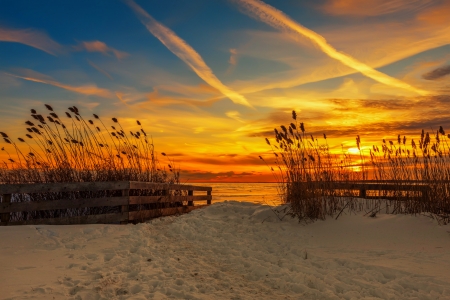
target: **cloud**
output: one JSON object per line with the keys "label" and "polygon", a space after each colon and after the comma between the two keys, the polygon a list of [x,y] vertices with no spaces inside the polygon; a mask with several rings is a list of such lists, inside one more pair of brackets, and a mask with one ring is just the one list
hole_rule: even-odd
{"label": "cloud", "polygon": [[389,14],[404,11],[412,11],[422,9],[433,3],[433,0],[385,0],[381,1],[377,0],[328,0],[320,8],[322,12],[332,15],[341,15],[364,16],[375,16]]}
{"label": "cloud", "polygon": [[113,80],[112,76],[107,72],[99,67],[89,60],[87,60],[90,65],[95,69],[110,79]]}
{"label": "cloud", "polygon": [[301,37],[306,37],[312,41],[323,52],[330,57],[353,69],[358,71],[366,76],[389,86],[408,90],[423,95],[427,95],[429,92],[412,86],[400,80],[396,79],[376,70],[364,63],[347,54],[338,51],[326,41],[324,37],[294,21],[282,12],[267,4],[259,0],[234,0],[234,2],[238,3],[245,13],[266,23],[273,27]]}
{"label": "cloud", "polygon": [[202,101],[191,99],[192,98],[170,96],[161,94],[159,88],[155,87],[153,91],[147,95],[148,99],[152,105],[161,106],[184,105],[189,106],[194,108],[205,107],[211,107],[215,103],[222,99],[219,97],[214,97],[214,98]]}
{"label": "cloud", "polygon": [[245,122],[241,117],[241,114],[237,111],[229,111],[225,113],[226,116],[235,120],[242,123],[246,123]]}
{"label": "cloud", "polygon": [[[290,69],[263,73],[252,79],[233,81],[232,86],[239,92],[245,94],[279,88],[287,89],[305,84],[348,75],[356,73],[354,69],[348,67],[318,51],[306,38],[293,40],[290,33],[273,31],[247,30],[237,33],[240,39],[247,41],[238,48],[238,54],[290,67]],[[438,28],[434,25],[412,20],[407,26],[396,21],[377,23],[361,22],[356,21],[338,25],[321,27],[319,31],[333,46],[377,69],[428,50],[438,48],[448,44],[450,37],[450,26]],[[426,86],[426,89],[435,93],[442,93],[441,89],[435,88],[427,82],[416,80],[420,78],[423,72],[412,78],[399,78],[413,85],[419,87]],[[411,95],[413,93],[405,90],[395,89],[395,94]],[[251,95],[254,102],[258,101]],[[303,42],[300,48],[298,42]]]}
{"label": "cloud", "polygon": [[230,54],[231,54],[230,56],[229,63],[234,66],[237,64],[237,49],[232,49],[234,48],[230,49]]}
{"label": "cloud", "polygon": [[443,77],[450,74],[450,65],[445,66],[441,67],[440,67],[424,74],[422,76],[424,79],[429,80],[435,80]]}
{"label": "cloud", "polygon": [[34,82],[42,83],[58,87],[66,90],[85,95],[90,96],[96,96],[106,98],[110,98],[114,95],[110,91],[102,88],[100,88],[93,84],[86,85],[80,86],[74,86],[63,84],[53,80],[48,79],[49,77],[44,75],[39,78],[27,76],[22,76],[11,74],[7,74],[10,76]]}
{"label": "cloud", "polygon": [[171,30],[157,21],[132,0],[127,0],[128,5],[132,8],[135,13],[140,20],[153,35],[158,39],[173,53],[182,60],[202,79],[207,83],[218,90],[235,103],[251,107],[251,105],[244,96],[239,94],[223,84],[214,74],[201,57],[195,50]]}
{"label": "cloud", "polygon": [[76,46],[74,46],[74,49],[78,51],[99,52],[105,55],[108,55],[113,54],[119,60],[124,58],[128,56],[129,54],[125,52],[120,51],[108,46],[103,42],[97,40],[95,41],[84,41],[80,43]]}
{"label": "cloud", "polygon": [[444,1],[439,5],[431,8],[424,11],[419,14],[418,13],[417,19],[423,22],[424,22],[435,25],[448,25],[448,21],[450,12],[450,4],[448,1]]}
{"label": "cloud", "polygon": [[32,29],[16,29],[0,28],[0,41],[9,42],[14,42],[24,44],[30,46],[48,53],[52,55],[55,55],[63,51],[63,47],[59,44],[50,38],[46,33],[42,32]]}
{"label": "cloud", "polygon": [[256,173],[252,172],[240,172],[240,173],[232,171],[222,172],[206,172],[202,170],[181,170],[181,177],[189,179],[188,184],[189,182],[216,181],[225,181],[227,180],[232,181],[241,180],[247,177],[249,181],[250,180],[256,181],[255,177]]}

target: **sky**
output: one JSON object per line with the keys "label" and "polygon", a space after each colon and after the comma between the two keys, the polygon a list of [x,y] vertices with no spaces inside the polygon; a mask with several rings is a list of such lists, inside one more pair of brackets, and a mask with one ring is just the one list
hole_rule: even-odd
{"label": "sky", "polygon": [[264,138],[273,139],[273,128],[291,123],[291,113],[294,109],[310,134],[325,135],[333,152],[355,148],[355,136],[360,134],[362,145],[368,147],[399,135],[418,135],[421,130],[436,131],[439,127],[450,128],[450,1],[444,0],[284,0],[280,1],[238,0],[151,0],[47,1],[3,0],[0,5],[0,130],[16,137],[24,134],[23,124],[29,117],[31,108],[43,110],[43,104],[49,104],[62,114],[70,106],[76,105],[83,115],[97,114],[105,118],[116,117],[127,129],[137,127],[135,120],[140,120],[147,132],[152,135],[157,151],[167,153],[182,171],[182,182],[246,182],[275,181],[260,157],[273,157]]}

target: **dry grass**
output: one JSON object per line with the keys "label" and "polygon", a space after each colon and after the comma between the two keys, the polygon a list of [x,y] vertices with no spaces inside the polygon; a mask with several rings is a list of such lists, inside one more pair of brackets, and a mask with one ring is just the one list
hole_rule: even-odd
{"label": "dry grass", "polygon": [[[0,182],[6,184],[29,183],[76,182],[117,181],[139,181],[163,183],[179,183],[179,170],[174,166],[174,162],[165,154],[161,153],[167,161],[167,165],[161,166],[155,151],[153,141],[137,120],[139,130],[126,132],[122,127],[117,118],[112,118],[109,127],[95,113],[91,119],[84,119],[76,106],[70,107],[68,112],[61,116],[56,114],[50,105],[45,105],[48,115],[39,114],[35,109],[31,109],[31,115],[32,119],[25,122],[24,135],[16,140],[4,133],[0,132],[6,144],[1,150],[5,152],[8,158],[0,168]],[[12,201],[35,201],[78,198],[103,197],[113,196],[122,191],[101,191],[92,192],[21,194],[13,195]],[[59,217],[103,213],[120,209],[119,208],[87,208],[79,210],[69,209],[12,214],[12,220],[23,220],[47,217]],[[149,191],[133,190],[131,195],[159,195],[160,191]]]}
{"label": "dry grass", "polygon": [[[292,112],[293,123],[274,130],[275,142],[266,139],[267,144],[271,147],[275,160],[275,168],[270,167],[279,184],[285,202],[291,203],[293,214],[303,221],[312,221],[330,216],[339,216],[344,210],[349,212],[365,210],[372,215],[384,209],[389,213],[398,213],[409,214],[430,213],[441,221],[448,222],[450,211],[450,149],[448,143],[450,135],[446,136],[442,127],[434,134],[422,132],[420,139],[416,141],[398,137],[396,142],[383,140],[382,149],[374,145],[368,153],[362,153],[360,136],[356,136],[356,144],[360,154],[331,154],[325,133],[321,141],[306,133],[304,124],[298,122],[296,112]],[[354,182],[389,184],[394,188],[390,191],[368,191],[365,200],[360,199],[356,189],[346,188],[336,189],[336,184]],[[407,191],[406,185],[429,186],[427,192]]]}

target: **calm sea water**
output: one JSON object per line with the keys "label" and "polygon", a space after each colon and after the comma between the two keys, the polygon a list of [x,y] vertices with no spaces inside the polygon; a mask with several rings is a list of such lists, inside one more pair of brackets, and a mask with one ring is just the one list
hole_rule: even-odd
{"label": "calm sea water", "polygon": [[277,189],[278,183],[185,183],[188,184],[202,186],[208,186],[212,187],[213,202],[222,202],[227,200],[244,201],[262,204],[277,205],[281,203]]}

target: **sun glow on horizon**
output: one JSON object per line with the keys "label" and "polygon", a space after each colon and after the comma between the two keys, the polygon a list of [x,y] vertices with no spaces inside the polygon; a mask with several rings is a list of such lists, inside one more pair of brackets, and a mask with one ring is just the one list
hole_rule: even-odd
{"label": "sun glow on horizon", "polygon": [[[0,131],[8,134],[15,143],[29,133],[21,126],[30,118],[29,109],[36,109],[45,117],[43,104],[51,104],[67,127],[80,125],[76,119],[66,117],[67,107],[77,105],[88,123],[94,113],[104,118],[118,118],[130,131],[138,131],[136,120],[140,121],[151,139],[157,153],[165,152],[180,166],[185,180],[192,182],[237,182],[276,181],[270,167],[277,168],[272,146],[276,145],[275,129],[280,132],[292,122],[292,110],[297,111],[297,123],[304,123],[306,141],[328,148],[335,157],[352,156],[356,165],[366,163],[373,145],[382,147],[383,139],[396,145],[398,136],[407,137],[407,147],[424,130],[434,136],[439,126],[450,129],[450,88],[448,84],[450,73],[450,26],[443,16],[450,14],[450,4],[445,1],[386,1],[381,5],[357,1],[325,0],[318,6],[314,1],[286,2],[250,0],[180,2],[173,0],[159,2],[132,0],[99,4],[95,9],[85,1],[44,5],[38,2],[25,2],[35,14],[17,15],[25,1],[17,0],[4,5],[0,14],[0,47],[3,54],[0,58]],[[11,154],[15,152],[14,147],[4,141],[1,146]],[[0,151],[0,162],[9,164],[7,152]],[[354,138],[359,135],[361,139],[359,151]],[[21,144],[22,149],[28,152],[27,145]],[[65,16],[65,22],[60,23],[60,16]]]}

